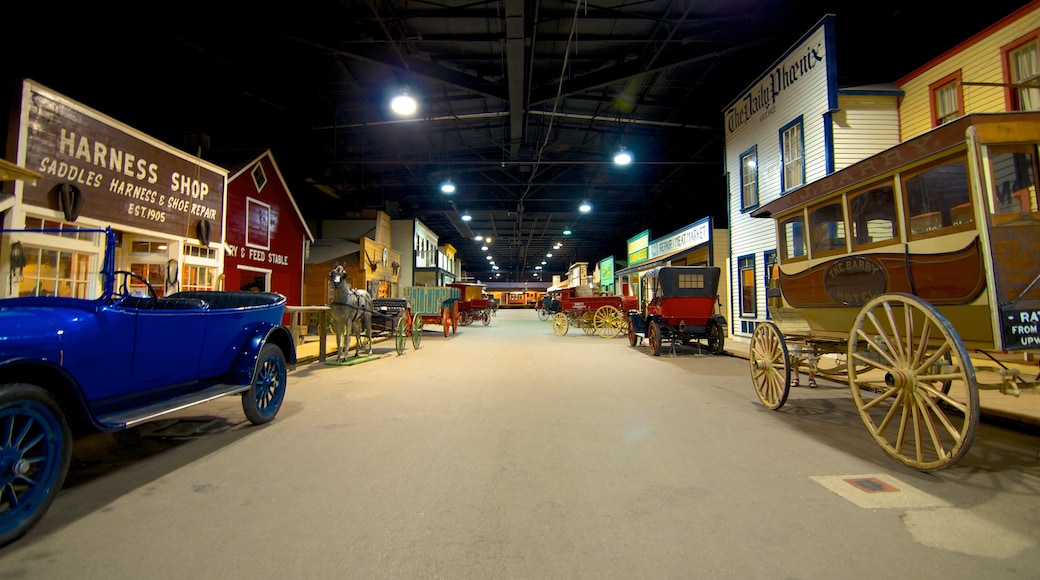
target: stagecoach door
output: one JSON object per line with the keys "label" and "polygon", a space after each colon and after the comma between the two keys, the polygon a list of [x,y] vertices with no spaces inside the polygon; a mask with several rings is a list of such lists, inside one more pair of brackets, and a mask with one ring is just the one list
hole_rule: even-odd
{"label": "stagecoach door", "polygon": [[1038,200],[1037,136],[1033,134],[1032,142],[1010,145],[989,145],[974,150],[982,153],[983,198],[991,260],[991,281],[996,304],[993,308],[998,335],[1002,341],[998,346],[1005,350],[1040,349],[1040,206]]}

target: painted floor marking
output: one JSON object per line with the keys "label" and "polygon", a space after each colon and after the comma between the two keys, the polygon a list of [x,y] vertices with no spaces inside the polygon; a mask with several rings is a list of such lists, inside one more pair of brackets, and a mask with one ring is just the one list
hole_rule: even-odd
{"label": "painted floor marking", "polygon": [[827,489],[863,508],[901,508],[950,507],[950,503],[915,488],[891,475],[875,474],[811,476],[812,479]]}

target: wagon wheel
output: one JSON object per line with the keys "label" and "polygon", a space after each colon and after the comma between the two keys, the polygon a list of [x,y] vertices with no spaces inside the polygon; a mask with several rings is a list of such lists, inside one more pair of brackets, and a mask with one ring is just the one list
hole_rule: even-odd
{"label": "wagon wheel", "polygon": [[537,310],[537,315],[540,320],[544,321],[549,319],[550,315],[550,314],[546,309],[542,308],[538,309]]}
{"label": "wagon wheel", "polygon": [[768,408],[775,410],[783,406],[789,394],[791,373],[790,361],[785,341],[777,326],[770,322],[763,322],[757,326],[752,336],[749,357],[752,380],[757,394],[762,403]]}
{"label": "wagon wheel", "polygon": [[621,332],[623,319],[620,311],[612,305],[605,305],[600,307],[595,311],[593,324],[596,332],[602,337],[607,338],[614,338]]}
{"label": "wagon wheel", "polygon": [[595,314],[593,311],[584,311],[581,315],[579,321],[579,326],[585,334],[591,336],[597,332],[594,322]]}
{"label": "wagon wheel", "polygon": [[490,321],[493,311],[489,309],[484,309],[482,312],[482,321],[484,326],[488,326],[490,323]]}
{"label": "wagon wheel", "polygon": [[570,322],[566,314],[561,312],[553,315],[552,318],[552,331],[558,336],[565,336],[569,330]]}
{"label": "wagon wheel", "polygon": [[422,340],[423,330],[423,316],[419,313],[413,314],[411,325],[411,336],[413,349],[419,349]]}
{"label": "wagon wheel", "polygon": [[395,349],[398,355],[402,355],[405,349],[407,334],[407,328],[408,324],[406,316],[399,316],[395,331],[394,330],[395,338]]}
{"label": "wagon wheel", "polygon": [[457,302],[453,302],[451,310],[451,324],[453,333],[457,333],[459,315],[458,304]]}
{"label": "wagon wheel", "polygon": [[707,345],[710,352],[715,355],[723,354],[724,350],[725,338],[720,325],[716,323],[709,323],[707,330]]}
{"label": "wagon wheel", "polygon": [[448,337],[451,330],[452,318],[450,309],[443,309],[442,312],[442,323],[444,336]]}
{"label": "wagon wheel", "polygon": [[[354,334],[356,338],[357,353],[361,350],[371,351],[372,338],[364,333],[364,326],[360,316],[354,321]],[[349,342],[349,335],[347,338]]]}
{"label": "wagon wheel", "polygon": [[662,344],[662,338],[660,326],[655,321],[651,321],[648,326],[647,335],[650,349],[653,356],[659,356]]}
{"label": "wagon wheel", "polygon": [[[932,305],[912,295],[897,293],[878,296],[864,306],[857,317],[849,337],[849,360],[854,363],[849,370],[849,382],[859,414],[873,437],[891,458],[903,464],[924,471],[938,470],[953,464],[963,456],[973,441],[980,414],[976,376],[966,348],[950,322]],[[870,370],[859,371],[860,363],[868,365]]]}

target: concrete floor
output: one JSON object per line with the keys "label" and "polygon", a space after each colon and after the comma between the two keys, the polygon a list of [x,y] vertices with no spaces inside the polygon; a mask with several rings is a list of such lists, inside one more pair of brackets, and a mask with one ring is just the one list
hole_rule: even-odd
{"label": "concrete floor", "polygon": [[379,359],[348,367],[307,363],[290,374],[288,397],[276,421],[260,428],[247,425],[237,398],[221,399],[117,436],[97,436],[77,442],[73,474],[52,508],[26,537],[0,551],[0,578],[331,578],[594,578],[1037,578],[1040,565],[1040,436],[983,422],[969,453],[954,466],[936,473],[917,473],[890,460],[866,433],[845,386],[823,381],[818,389],[797,388],[780,412],[763,409],[751,386],[746,360],[736,356],[650,356],[646,348],[574,332],[559,338],[529,310],[500,310],[489,326],[468,326],[446,339],[436,326],[426,332],[420,349],[397,356],[388,341],[375,344]]}

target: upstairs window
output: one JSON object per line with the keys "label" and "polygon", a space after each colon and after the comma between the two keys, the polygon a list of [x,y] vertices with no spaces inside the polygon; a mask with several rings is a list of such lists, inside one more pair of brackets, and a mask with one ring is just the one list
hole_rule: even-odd
{"label": "upstairs window", "polygon": [[781,143],[783,174],[782,190],[786,191],[805,184],[804,155],[804,142],[801,118],[781,130]]}
{"label": "upstairs window", "polygon": [[753,148],[741,156],[741,199],[742,209],[753,207],[758,205],[758,177],[757,148]]}
{"label": "upstairs window", "polygon": [[1040,43],[1036,37],[1027,42],[1007,51],[1007,67],[1010,83],[1012,84],[1009,110],[1040,110],[1040,57],[1038,47]]}
{"label": "upstairs window", "polygon": [[961,73],[958,71],[930,85],[932,118],[933,126],[938,126],[963,116],[963,98],[961,88]]}

